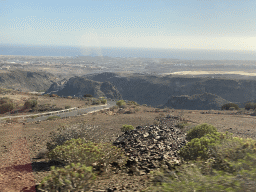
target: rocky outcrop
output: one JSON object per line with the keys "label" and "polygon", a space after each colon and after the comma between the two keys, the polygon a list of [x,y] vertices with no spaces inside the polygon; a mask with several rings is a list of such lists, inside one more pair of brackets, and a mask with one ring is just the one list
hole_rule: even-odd
{"label": "rocky outcrop", "polygon": [[66,83],[67,83],[67,79],[63,79],[60,81],[56,82],[52,83],[52,84],[49,89],[44,93],[48,94],[52,94],[55,93],[64,88]]}
{"label": "rocky outcrop", "polygon": [[54,93],[60,96],[73,96],[82,97],[86,94],[90,94],[94,96],[95,97],[105,97],[115,99],[121,99],[122,97],[118,90],[109,82],[99,82],[87,79],[88,78],[82,77],[73,77],[68,80],[68,81],[57,84],[57,83],[52,84],[51,88],[45,92],[48,93]]}
{"label": "rocky outcrop", "polygon": [[172,164],[179,164],[180,158],[177,153],[180,148],[186,144],[185,135],[181,130],[175,127],[178,121],[178,117],[168,116],[160,120],[160,125],[156,126],[139,126],[134,130],[128,131],[116,139],[113,145],[123,148],[126,154],[129,158],[127,165],[131,167],[131,171],[140,174],[149,173],[153,169],[159,168],[163,165],[171,168]]}

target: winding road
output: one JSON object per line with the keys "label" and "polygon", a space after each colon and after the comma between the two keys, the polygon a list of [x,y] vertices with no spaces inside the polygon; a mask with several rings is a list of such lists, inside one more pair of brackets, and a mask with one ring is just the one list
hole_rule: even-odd
{"label": "winding road", "polygon": [[[78,108],[76,107],[68,109],[63,110],[55,111],[44,113],[33,114],[27,115],[9,116],[2,117],[1,116],[0,121],[3,120],[10,119],[21,118],[25,119],[26,117],[27,122],[31,122],[47,120],[48,117],[53,116],[57,116],[61,118],[65,118],[69,117],[76,116],[84,114],[96,112],[101,110],[110,108],[111,107],[116,105],[116,101],[114,100],[108,100],[106,105],[97,105],[85,108]],[[35,116],[39,116],[35,118],[31,118]]]}

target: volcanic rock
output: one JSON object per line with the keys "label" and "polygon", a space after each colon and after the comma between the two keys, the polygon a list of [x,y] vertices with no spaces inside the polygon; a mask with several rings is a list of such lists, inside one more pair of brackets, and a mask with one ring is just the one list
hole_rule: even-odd
{"label": "volcanic rock", "polygon": [[119,136],[113,144],[124,149],[125,152],[128,157],[127,166],[131,167],[131,171],[135,170],[134,165],[139,169],[135,173],[142,171],[149,172],[153,169],[159,168],[163,165],[167,165],[168,167],[172,164],[179,164],[180,160],[181,160],[177,153],[178,153],[179,149],[186,144],[185,135],[181,130],[175,127],[179,120],[175,117],[169,115],[169,116],[161,119],[159,125],[143,126],[139,126],[135,129],[130,131],[126,131],[123,135]]}

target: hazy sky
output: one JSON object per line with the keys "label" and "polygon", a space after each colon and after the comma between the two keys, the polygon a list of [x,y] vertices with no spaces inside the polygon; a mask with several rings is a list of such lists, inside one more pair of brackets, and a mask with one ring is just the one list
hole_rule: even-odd
{"label": "hazy sky", "polygon": [[250,50],[256,51],[256,0],[144,0],[80,0],[71,0],[67,1],[63,0],[45,0],[41,1],[29,0],[0,0],[0,44],[51,45],[62,45],[88,47],[88,46],[101,47],[134,47],[157,48],[177,48],[182,49],[186,48],[201,49]]}

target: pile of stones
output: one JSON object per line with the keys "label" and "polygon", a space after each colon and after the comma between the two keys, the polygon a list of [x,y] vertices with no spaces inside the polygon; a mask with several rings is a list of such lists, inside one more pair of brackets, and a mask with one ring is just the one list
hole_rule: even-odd
{"label": "pile of stones", "polygon": [[181,159],[177,154],[180,148],[181,148],[186,144],[185,135],[181,130],[174,126],[180,121],[178,117],[172,116],[167,116],[159,120],[159,125],[143,126],[139,126],[135,129],[130,131],[126,131],[124,134],[117,138],[113,144],[118,147],[123,148],[128,158],[127,166],[134,168],[130,170],[134,173],[143,174],[148,173],[152,170],[164,166],[170,169],[175,164],[179,164]]}

